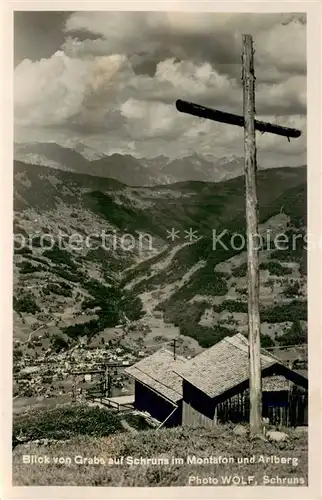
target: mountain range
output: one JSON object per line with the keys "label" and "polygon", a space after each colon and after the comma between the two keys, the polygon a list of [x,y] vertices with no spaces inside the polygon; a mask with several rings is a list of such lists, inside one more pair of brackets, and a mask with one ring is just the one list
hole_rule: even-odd
{"label": "mountain range", "polygon": [[29,164],[40,165],[71,172],[87,174],[94,176],[114,179],[131,186],[147,186],[167,184],[185,181],[197,181],[218,182],[242,175],[244,166],[243,158],[232,155],[224,158],[217,158],[213,155],[199,156],[195,154],[181,158],[171,159],[164,156],[159,156],[149,159],[115,153],[110,155],[103,154],[81,143],[77,144],[74,148],[64,147],[53,142],[48,143],[16,143],[14,149],[14,159]]}

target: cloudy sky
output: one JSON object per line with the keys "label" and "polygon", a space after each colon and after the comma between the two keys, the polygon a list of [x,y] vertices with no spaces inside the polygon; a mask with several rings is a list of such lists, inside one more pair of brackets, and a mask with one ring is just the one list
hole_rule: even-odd
{"label": "cloudy sky", "polygon": [[88,12],[15,12],[14,55],[15,140],[19,142],[52,141],[71,147],[81,142],[108,154],[115,152],[129,153],[139,157],[153,157],[161,154],[172,157],[180,157],[190,154],[211,154],[217,157],[243,154],[243,131],[237,127],[212,122],[179,113],[175,107],[175,100],[179,98],[225,111],[242,114],[241,62],[242,33],[253,34],[255,44],[256,98],[257,118],[301,129],[304,136],[289,143],[286,139],[266,134],[257,136],[258,162],[267,166],[294,165],[306,163],[306,23],[304,14],[252,14],[137,12]]}

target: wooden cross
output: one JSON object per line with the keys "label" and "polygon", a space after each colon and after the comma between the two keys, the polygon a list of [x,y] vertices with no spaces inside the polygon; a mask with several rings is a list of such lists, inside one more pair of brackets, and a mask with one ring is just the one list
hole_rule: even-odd
{"label": "wooden cross", "polygon": [[[243,127],[245,122],[244,116],[234,114],[213,109],[193,103],[178,99],[176,102],[176,107],[178,111],[214,121],[233,125]],[[290,142],[290,138],[297,138],[301,136],[301,131],[293,128],[284,127],[266,122],[255,120],[255,129],[259,131],[263,134],[268,133],[286,137],[287,137]]]}
{"label": "wooden cross", "polygon": [[258,130],[263,133],[269,133],[287,137],[289,141],[300,136],[302,131],[295,129],[255,120],[255,81],[253,40],[251,35],[243,35],[242,71],[243,93],[243,116],[233,114],[208,108],[192,103],[180,100],[176,100],[176,107],[178,111],[211,120],[238,126],[244,128],[244,150],[246,209],[247,248],[248,274],[248,324],[249,346],[249,376],[250,398],[250,431],[252,436],[261,435],[263,431],[262,422],[262,399],[261,366],[260,326],[259,303],[259,269],[258,250],[255,240],[258,230],[258,207],[256,189],[256,140],[255,131]]}

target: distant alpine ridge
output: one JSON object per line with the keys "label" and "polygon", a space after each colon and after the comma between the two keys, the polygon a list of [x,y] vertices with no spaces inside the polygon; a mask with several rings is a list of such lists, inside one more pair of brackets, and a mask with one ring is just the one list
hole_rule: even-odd
{"label": "distant alpine ridge", "polygon": [[148,186],[170,184],[189,180],[196,181],[218,182],[239,176],[243,173],[243,158],[231,156],[218,159],[213,155],[200,156],[196,154],[176,159],[171,159],[161,155],[151,159],[143,158],[136,158],[130,155],[116,153],[109,155],[99,152],[84,144],[78,143],[74,148],[66,147],[51,142],[49,143],[16,143],[14,149],[14,159],[28,164],[39,165],[61,170],[114,179],[125,184],[135,186]]}

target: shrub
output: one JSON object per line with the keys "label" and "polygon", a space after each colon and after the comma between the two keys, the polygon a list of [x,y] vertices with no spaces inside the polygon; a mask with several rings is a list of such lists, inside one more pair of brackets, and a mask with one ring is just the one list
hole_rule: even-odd
{"label": "shrub", "polygon": [[303,230],[290,230],[286,232],[286,235],[290,244],[284,249],[277,249],[271,252],[271,257],[280,261],[295,262],[300,262],[305,259],[307,254],[305,246],[305,242],[306,232]]}
{"label": "shrub", "polygon": [[228,288],[224,273],[217,272],[213,272],[209,267],[206,267],[201,269],[195,273],[193,282],[192,282],[186,286],[187,294],[187,299],[195,295],[195,292],[200,293],[207,294],[215,296],[223,296],[228,292]]}
{"label": "shrub", "polygon": [[30,294],[25,294],[19,298],[15,297],[13,299],[13,309],[17,312],[19,313],[24,312],[32,314],[35,314],[36,312],[40,312],[40,308],[39,307],[35,301],[34,297]]}
{"label": "shrub", "polygon": [[197,324],[184,325],[180,325],[180,332],[182,335],[186,335],[196,339],[199,343],[202,348],[207,348],[212,346],[227,336],[231,336],[236,334],[237,332],[231,329],[225,327],[218,324],[212,327],[207,327]]}
{"label": "shrub", "polygon": [[58,295],[61,295],[67,297],[72,297],[72,287],[69,285],[65,283],[55,284],[56,283],[51,283],[44,287],[43,289],[43,293],[47,295],[51,293]]}
{"label": "shrub", "polygon": [[25,274],[38,272],[43,270],[44,269],[40,266],[35,266],[31,263],[29,261],[25,261],[23,262],[18,264],[17,266],[19,267],[20,271],[20,273]]}
{"label": "shrub", "polygon": [[22,353],[21,349],[14,348],[13,351],[13,359],[16,361],[22,358],[23,357],[23,353]]}
{"label": "shrub", "polygon": [[205,310],[210,305],[204,301],[202,302],[196,302],[190,303],[188,308],[186,302],[181,302],[174,305],[172,310],[171,305],[166,311],[164,317],[165,321],[172,322],[172,315],[175,314],[175,322],[176,326],[181,325],[184,329],[189,330],[194,328],[199,322]]}
{"label": "shrub", "polygon": [[13,434],[26,436],[27,440],[44,439],[42,438],[55,439],[68,439],[82,435],[93,436],[97,437],[106,436],[116,432],[121,432],[123,429],[118,419],[112,413],[100,408],[90,408],[80,405],[75,406],[56,408],[52,410],[38,410],[16,418],[13,427]]}
{"label": "shrub", "polygon": [[288,321],[302,320],[307,321],[307,302],[305,301],[295,300],[288,304],[277,305],[269,307],[261,310],[261,320],[270,323],[278,323]]}
{"label": "shrub", "polygon": [[19,249],[14,249],[14,254],[21,255],[28,255],[32,254],[31,248],[30,250],[28,247],[23,247]]}
{"label": "shrub", "polygon": [[275,344],[273,340],[269,335],[261,334],[261,347],[266,348],[275,346]]}
{"label": "shrub", "polygon": [[56,243],[51,250],[46,250],[43,252],[43,256],[48,258],[53,262],[56,264],[60,265],[64,265],[68,267],[76,270],[77,268],[76,264],[74,263],[69,254],[66,250],[61,249]]}
{"label": "shrub", "polygon": [[68,269],[60,267],[53,267],[51,271],[58,276],[74,283],[78,283],[83,284],[86,280],[86,278],[84,274],[80,270],[76,269],[74,269],[71,271]]}
{"label": "shrub", "polygon": [[100,311],[98,312],[99,318],[98,322],[101,329],[114,326],[122,320],[124,313],[130,320],[134,321],[140,319],[143,313],[143,307],[141,299],[139,297],[135,297],[131,292],[121,290],[113,285],[108,287],[93,279],[87,281],[84,285],[87,290],[94,298],[84,299],[81,306],[83,310],[99,307]]}
{"label": "shrub", "polygon": [[119,297],[119,292],[118,292],[114,289],[111,288],[113,287],[108,287],[101,283],[97,280],[93,279],[87,279],[85,278],[84,282],[83,280],[83,285],[90,294],[98,300],[100,300],[105,301],[107,297],[110,297],[118,295]]}
{"label": "shrub", "polygon": [[300,285],[299,281],[289,285],[284,291],[284,295],[287,297],[292,297],[302,295],[300,288],[301,288]]}
{"label": "shrub", "polygon": [[102,302],[99,300],[90,298],[86,298],[82,301],[81,305],[81,309],[85,311],[85,310],[89,309],[93,309],[97,307],[101,307]]}
{"label": "shrub", "polygon": [[99,324],[97,320],[92,320],[85,323],[82,323],[69,326],[62,329],[63,333],[73,339],[84,336],[92,336],[99,332]]}
{"label": "shrub", "polygon": [[143,314],[143,305],[141,299],[138,297],[133,297],[130,293],[126,292],[125,292],[120,302],[120,306],[123,312],[130,320],[135,321],[141,318]]}
{"label": "shrub", "polygon": [[244,263],[239,266],[232,271],[232,275],[235,277],[245,277],[247,274],[248,268],[247,263],[248,262]]}
{"label": "shrub", "polygon": [[303,328],[302,328],[301,324],[299,320],[295,320],[290,328],[288,332],[282,335],[276,336],[276,340],[282,345],[295,345],[305,343],[307,342],[307,335]]}
{"label": "shrub", "polygon": [[151,427],[144,417],[140,415],[128,414],[124,416],[124,418],[128,424],[139,431],[144,430],[151,428]]}
{"label": "shrub", "polygon": [[262,263],[259,265],[259,269],[264,270],[268,270],[271,275],[280,276],[286,275],[292,273],[292,271],[286,267],[281,265],[278,261],[270,261],[267,263]]}
{"label": "shrub", "polygon": [[69,346],[68,342],[61,336],[59,335],[54,335],[51,340],[51,346],[53,350],[57,353],[68,348]]}
{"label": "shrub", "polygon": [[305,254],[300,261],[299,270],[301,274],[306,275],[307,275],[307,255]]}

